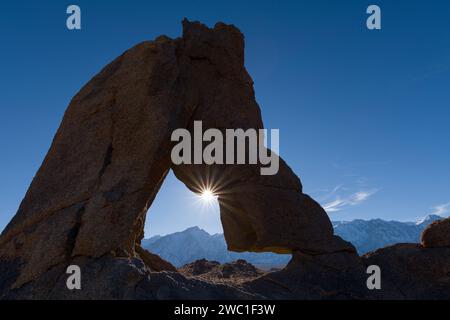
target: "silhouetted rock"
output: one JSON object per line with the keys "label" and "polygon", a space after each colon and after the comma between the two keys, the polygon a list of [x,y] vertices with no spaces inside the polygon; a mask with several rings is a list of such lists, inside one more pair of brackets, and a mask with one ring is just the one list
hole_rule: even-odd
{"label": "silhouetted rock", "polygon": [[317,255],[310,255],[299,252],[295,252],[292,259],[288,265],[282,270],[269,273],[245,284],[245,288],[250,291],[259,292],[264,292],[265,296],[270,299],[362,299],[367,298],[369,294],[366,284],[367,275],[362,261],[355,252],[346,251]]}
{"label": "silhouetted rock", "polygon": [[421,242],[424,247],[430,247],[428,248],[437,247],[450,247],[450,218],[447,219],[436,221],[429,225],[423,232],[421,238]]}
{"label": "silhouetted rock", "polygon": [[450,248],[425,248],[417,244],[398,244],[374,251],[363,256],[363,260],[366,265],[377,265],[381,268],[382,282],[382,290],[379,291],[384,299],[450,299]]}

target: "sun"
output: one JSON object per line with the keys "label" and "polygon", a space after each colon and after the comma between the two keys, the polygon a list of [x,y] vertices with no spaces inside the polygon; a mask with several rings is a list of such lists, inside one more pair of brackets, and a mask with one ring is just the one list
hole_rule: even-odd
{"label": "sun", "polygon": [[216,188],[212,186],[204,186],[200,187],[195,191],[190,194],[193,196],[194,204],[200,209],[199,212],[216,212],[219,207],[219,200],[220,194]]}
{"label": "sun", "polygon": [[200,195],[200,199],[205,203],[210,203],[214,201],[217,197],[210,189],[206,189],[202,191]]}

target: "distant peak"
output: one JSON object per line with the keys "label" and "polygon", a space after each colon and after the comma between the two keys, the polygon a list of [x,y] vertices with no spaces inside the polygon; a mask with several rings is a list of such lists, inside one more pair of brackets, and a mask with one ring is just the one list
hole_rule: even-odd
{"label": "distant peak", "polygon": [[211,235],[206,231],[197,226],[192,226],[194,227],[190,227],[183,231],[182,230],[183,234],[185,232],[196,232],[196,233],[200,232],[205,233],[209,235]]}

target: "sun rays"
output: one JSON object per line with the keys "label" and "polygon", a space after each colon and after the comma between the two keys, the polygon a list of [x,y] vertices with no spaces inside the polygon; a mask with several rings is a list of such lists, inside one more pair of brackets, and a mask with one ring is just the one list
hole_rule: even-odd
{"label": "sun rays", "polygon": [[239,181],[236,179],[233,168],[212,168],[208,166],[195,166],[190,168],[184,168],[177,174],[178,178],[184,182],[192,192],[190,194],[194,205],[199,209],[199,213],[204,213],[219,212],[220,208],[226,209],[232,211],[236,211],[234,197],[232,194],[240,193],[236,189],[236,185],[239,185]]}
{"label": "sun rays", "polygon": [[202,191],[202,192],[199,196],[202,202],[207,203],[209,203],[217,199],[217,195],[214,194],[212,190],[208,189],[206,189]]}
{"label": "sun rays", "polygon": [[214,208],[218,207],[218,196],[214,191],[213,189],[208,188],[204,188],[198,193],[194,193],[195,201],[196,205],[199,205],[203,211],[209,211],[214,210]]}

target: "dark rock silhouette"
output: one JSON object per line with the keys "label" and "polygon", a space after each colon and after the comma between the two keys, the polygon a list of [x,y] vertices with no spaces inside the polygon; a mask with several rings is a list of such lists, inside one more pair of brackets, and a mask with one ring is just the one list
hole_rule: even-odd
{"label": "dark rock silhouette", "polygon": [[378,265],[382,271],[383,277],[382,290],[383,298],[392,299],[444,299],[448,300],[450,297],[450,247],[442,248],[426,248],[417,244],[397,244],[392,246],[386,247],[367,254],[363,256],[363,260],[366,265]]}
{"label": "dark rock silhouette", "polygon": [[[263,128],[259,107],[255,100],[252,81],[244,67],[244,37],[235,27],[219,23],[211,29],[197,22],[192,23],[185,20],[183,24],[183,37],[173,40],[163,36],[137,45],[109,64],[72,99],[47,155],[24,198],[17,213],[0,236],[0,297],[6,299],[67,299],[74,298],[123,299],[163,299],[340,298],[391,297],[388,292],[370,293],[365,286],[365,260],[358,257],[353,246],[334,235],[330,221],[320,205],[302,192],[300,180],[281,158],[279,173],[273,176],[260,176],[260,165],[192,165],[172,166],[170,158],[172,131],[178,128],[192,130],[193,120],[203,120],[203,130],[210,128]],[[169,265],[140,249],[146,213],[167,173],[172,168],[179,179],[197,193],[206,185],[214,188],[218,194],[225,236],[229,249],[237,251],[268,251],[293,254],[293,261],[284,269],[236,286],[221,284],[185,277]],[[429,274],[429,297],[448,297],[448,271],[444,276],[445,262],[436,253],[433,258],[444,266]],[[82,290],[69,290],[66,286],[66,267],[73,264],[80,266],[82,273]],[[380,261],[387,264],[403,253],[401,247],[399,253],[379,252]],[[421,248],[416,254],[421,262],[431,251]],[[403,285],[392,282],[394,292]],[[444,248],[439,251],[443,255],[448,254],[448,248]]]}

